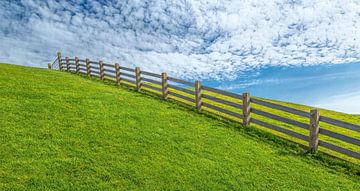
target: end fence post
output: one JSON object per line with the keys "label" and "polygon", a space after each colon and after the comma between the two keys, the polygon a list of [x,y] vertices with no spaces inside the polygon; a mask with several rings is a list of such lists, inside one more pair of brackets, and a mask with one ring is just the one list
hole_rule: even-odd
{"label": "end fence post", "polygon": [[311,109],[310,114],[310,132],[309,143],[309,147],[310,151],[314,153],[317,152],[318,148],[319,138],[319,125],[320,113],[318,109]]}
{"label": "end fence post", "polygon": [[168,97],[168,80],[167,73],[163,72],[161,75],[162,83],[162,95],[163,99],[167,99]]}
{"label": "end fence post", "polygon": [[251,117],[251,113],[250,98],[250,94],[248,93],[243,93],[242,98],[242,103],[243,109],[242,107],[243,113],[243,125],[248,126],[250,125]]}
{"label": "end fence post", "polygon": [[139,67],[136,67],[135,70],[135,78],[136,76],[135,80],[137,81],[135,81],[136,85],[135,83],[136,87],[136,90],[139,91],[141,87],[141,74],[140,76],[141,72]]}
{"label": "end fence post", "polygon": [[48,69],[50,69],[50,71],[52,67],[50,63],[48,63]]}
{"label": "end fence post", "polygon": [[115,67],[116,77],[116,81],[117,85],[120,85],[120,79],[121,81],[120,76],[120,65],[117,63],[115,63]]}
{"label": "end fence post", "polygon": [[80,72],[80,68],[79,61],[78,57],[75,57],[76,73],[79,73]]}
{"label": "end fence post", "polygon": [[87,74],[90,78],[91,73],[89,72],[91,72],[90,69],[90,62],[88,58],[87,57],[85,63],[86,61],[86,66]]}
{"label": "end fence post", "polygon": [[200,110],[201,112],[202,106],[202,93],[201,82],[197,80],[195,83],[195,105],[199,112]]}
{"label": "end fence post", "polygon": [[67,70],[65,71],[70,71],[70,68],[69,57],[67,57],[65,58],[66,62]]}
{"label": "end fence post", "polygon": [[100,80],[104,80],[104,67],[103,62],[101,59],[99,62],[99,76]]}
{"label": "end fence post", "polygon": [[62,70],[62,66],[61,57],[61,52],[57,52],[57,58],[59,69],[60,70]]}

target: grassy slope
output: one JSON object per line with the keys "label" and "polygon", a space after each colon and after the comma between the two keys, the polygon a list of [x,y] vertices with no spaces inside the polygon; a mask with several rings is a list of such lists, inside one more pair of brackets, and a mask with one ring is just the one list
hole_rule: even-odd
{"label": "grassy slope", "polygon": [[9,189],[75,189],[149,189],[233,189],[308,190],[312,189],[343,190],[360,190],[359,176],[353,174],[343,173],[344,168],[338,167],[328,168],[322,161],[312,159],[300,149],[271,141],[254,130],[241,128],[232,123],[220,121],[168,102],[121,88],[105,85],[103,83],[62,72],[0,64],[0,190]]}

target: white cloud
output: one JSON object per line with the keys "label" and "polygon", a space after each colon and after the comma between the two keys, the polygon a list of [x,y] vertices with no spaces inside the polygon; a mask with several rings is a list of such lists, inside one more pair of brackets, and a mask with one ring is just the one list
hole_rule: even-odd
{"label": "white cloud", "polygon": [[117,61],[127,65],[136,65],[157,72],[166,71],[175,76],[189,76],[193,78],[233,78],[238,72],[268,65],[306,65],[360,61],[360,1],[340,0],[325,1],[299,0],[272,0],[267,1],[259,0],[244,1],[226,0],[218,1],[210,0],[188,1],[178,0],[128,1],[106,2],[101,4],[95,1],[40,1],[28,0],[24,1],[0,1],[0,60],[20,64],[44,67],[59,49],[64,55],[86,57],[114,62]]}
{"label": "white cloud", "polygon": [[332,96],[321,101],[315,104],[316,107],[329,109],[331,110],[343,112],[351,114],[359,114],[360,102],[360,91],[356,92],[355,92],[333,96]]}

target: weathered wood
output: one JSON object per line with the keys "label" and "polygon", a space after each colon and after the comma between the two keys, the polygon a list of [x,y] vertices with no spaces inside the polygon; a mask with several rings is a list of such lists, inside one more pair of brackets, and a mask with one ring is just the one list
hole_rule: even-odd
{"label": "weathered wood", "polygon": [[87,74],[90,78],[91,71],[89,70],[91,69],[90,66],[90,62],[88,58],[87,57],[85,63],[86,61],[86,68]]}
{"label": "weathered wood", "polygon": [[141,75],[142,74],[154,77],[161,78],[162,76],[158,74],[153,73],[144,71],[141,71]]}
{"label": "weathered wood", "polygon": [[309,148],[311,152],[317,152],[318,148],[319,140],[319,120],[320,114],[318,109],[312,109],[310,112],[310,135],[309,144]]}
{"label": "weathered wood", "polygon": [[170,85],[169,83],[169,88],[175,89],[189,94],[194,95],[195,93],[195,91],[188,89],[173,85]]}
{"label": "weathered wood", "polygon": [[104,63],[103,64],[104,66],[111,67],[113,68],[114,66],[115,65]]}
{"label": "weathered wood", "polygon": [[243,125],[248,126],[250,125],[251,113],[250,98],[250,94],[248,93],[243,93],[242,98],[242,103],[243,119]]}
{"label": "weathered wood", "polygon": [[243,116],[240,114],[226,109],[213,105],[212,105],[208,103],[204,102],[203,101],[202,106],[218,111],[222,113],[227,114],[234,117],[242,119]]}
{"label": "weathered wood", "polygon": [[274,109],[280,110],[286,112],[308,118],[311,115],[307,112],[292,108],[273,103],[258,99],[254,98],[252,98],[251,97],[250,102],[253,103],[267,107]]}
{"label": "weathered wood", "polygon": [[324,135],[338,139],[346,142],[352,144],[360,146],[360,140],[352,137],[335,132],[325,129],[321,128],[319,129],[319,133]]}
{"label": "weathered wood", "polygon": [[57,52],[57,58],[58,62],[59,70],[62,70],[62,66],[61,57],[61,52]]}
{"label": "weathered wood", "polygon": [[225,105],[230,106],[237,108],[238,108],[242,109],[242,105],[238,103],[233,102],[225,100],[221,98],[216,97],[205,94],[202,94],[202,96],[203,98],[211,100]]}
{"label": "weathered wood", "polygon": [[275,125],[268,123],[262,121],[254,118],[252,118],[250,119],[252,123],[268,128],[274,130],[291,136],[302,140],[307,141],[309,140],[309,137],[305,135],[283,128],[279,127]]}
{"label": "weathered wood", "polygon": [[240,99],[242,99],[242,95],[237,94],[229,92],[223,90],[217,89],[210,87],[206,86],[202,86],[202,89],[208,91],[209,91],[220,94],[230,97]]}
{"label": "weathered wood", "polygon": [[51,65],[52,64],[48,63],[48,69],[51,69]]}
{"label": "weathered wood", "polygon": [[116,79],[116,84],[119,85],[120,85],[120,79],[121,81],[120,74],[120,65],[117,63],[115,63],[115,67]]}
{"label": "weathered wood", "polygon": [[99,78],[102,80],[104,80],[104,67],[103,62],[101,59],[99,62]]}
{"label": "weathered wood", "polygon": [[295,120],[290,119],[280,116],[263,111],[253,108],[251,108],[251,113],[256,114],[272,119],[286,123],[292,125],[308,130],[309,129],[309,125],[305,123],[300,122]]}
{"label": "weathered wood", "polygon": [[355,131],[360,132],[360,126],[358,125],[353,124],[346,122],[338,120],[323,116],[320,116],[320,121],[333,125],[341,127],[347,129]]}
{"label": "weathered wood", "polygon": [[193,83],[189,82],[179,79],[171,77],[168,77],[168,80],[178,83],[179,83],[193,87],[195,85]]}
{"label": "weathered wood", "polygon": [[195,103],[195,100],[194,99],[180,94],[170,91],[169,90],[169,94],[182,99],[186,100],[190,102]]}
{"label": "weathered wood", "polygon": [[75,57],[76,73],[79,73],[80,69],[80,66],[78,57]]}
{"label": "weathered wood", "polygon": [[121,66],[120,65],[120,69],[123,70],[133,72],[135,72],[135,69],[125,67]]}
{"label": "weathered wood", "polygon": [[327,148],[331,150],[333,150],[340,153],[350,156],[354,158],[360,159],[360,153],[355,152],[348,149],[344,148],[341,147],[324,141],[320,140],[319,141],[319,145],[323,147]]}
{"label": "weathered wood", "polygon": [[66,64],[66,66],[67,70],[65,71],[69,71],[70,70],[69,57],[67,57],[65,58]]}
{"label": "weathered wood", "polygon": [[142,87],[145,87],[153,90],[162,92],[162,88],[155,87],[150,85],[151,84],[145,83],[144,84],[143,82]]}
{"label": "weathered wood", "polygon": [[[135,80],[136,76],[134,75],[122,72],[120,72],[120,75],[126,76],[132,78],[134,78]],[[121,68],[121,67],[120,66],[120,68]]]}
{"label": "weathered wood", "polygon": [[161,82],[147,78],[143,77],[141,79],[148,82],[160,85],[162,85],[162,82]]}
{"label": "weathered wood", "polygon": [[167,72],[166,74],[165,72],[161,74],[161,80],[162,80],[161,84],[162,88],[161,89],[162,93],[162,97],[163,99],[167,99],[168,97],[169,92],[168,87],[169,87],[168,83],[168,79]]}
{"label": "weathered wood", "polygon": [[195,105],[198,110],[201,111],[202,101],[202,90],[201,83],[200,81],[196,81],[195,84]]}
{"label": "weathered wood", "polygon": [[136,67],[135,69],[135,73],[136,79],[135,77],[136,85],[135,83],[136,87],[136,91],[137,89],[139,91],[141,87],[141,72],[139,67]]}

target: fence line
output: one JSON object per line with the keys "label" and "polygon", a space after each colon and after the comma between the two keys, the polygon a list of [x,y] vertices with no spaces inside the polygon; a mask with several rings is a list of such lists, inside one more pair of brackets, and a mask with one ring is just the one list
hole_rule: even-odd
{"label": "fence line", "polygon": [[[138,90],[144,89],[152,92],[166,99],[170,98],[190,105],[196,107],[199,111],[204,110],[211,112],[215,111],[215,114],[223,114],[222,116],[232,120],[237,119],[244,125],[248,126],[252,123],[290,136],[300,140],[308,142],[308,147],[311,152],[317,152],[319,146],[329,149],[338,153],[344,154],[353,158],[360,159],[360,153],[319,139],[321,139],[320,134],[357,146],[355,150],[359,150],[360,140],[356,138],[326,129],[320,127],[320,121],[334,126],[353,131],[360,132],[360,125],[350,123],[320,115],[319,109],[313,109],[308,112],[256,98],[251,97],[247,92],[242,95],[202,85],[200,81],[190,82],[168,76],[166,73],[158,74],[146,71],[142,71],[137,66],[135,69],[122,66],[116,63],[115,65],[105,63],[101,60],[97,61],[91,61],[88,59],[69,58],[69,57],[62,58],[59,52],[54,62],[48,64],[48,69],[56,69],[74,72],[97,77],[102,80],[106,79],[111,80],[119,84],[131,86]],[[287,115],[294,115],[309,119],[309,123],[302,122],[289,118],[289,116],[285,117],[261,109],[252,107],[253,104],[263,107],[282,112]],[[300,128],[308,132],[308,136],[290,129],[264,121],[260,118],[269,119]],[[230,111],[236,109],[242,112]],[[184,88],[185,85],[191,88]],[[254,113],[255,117],[251,116]]]}

